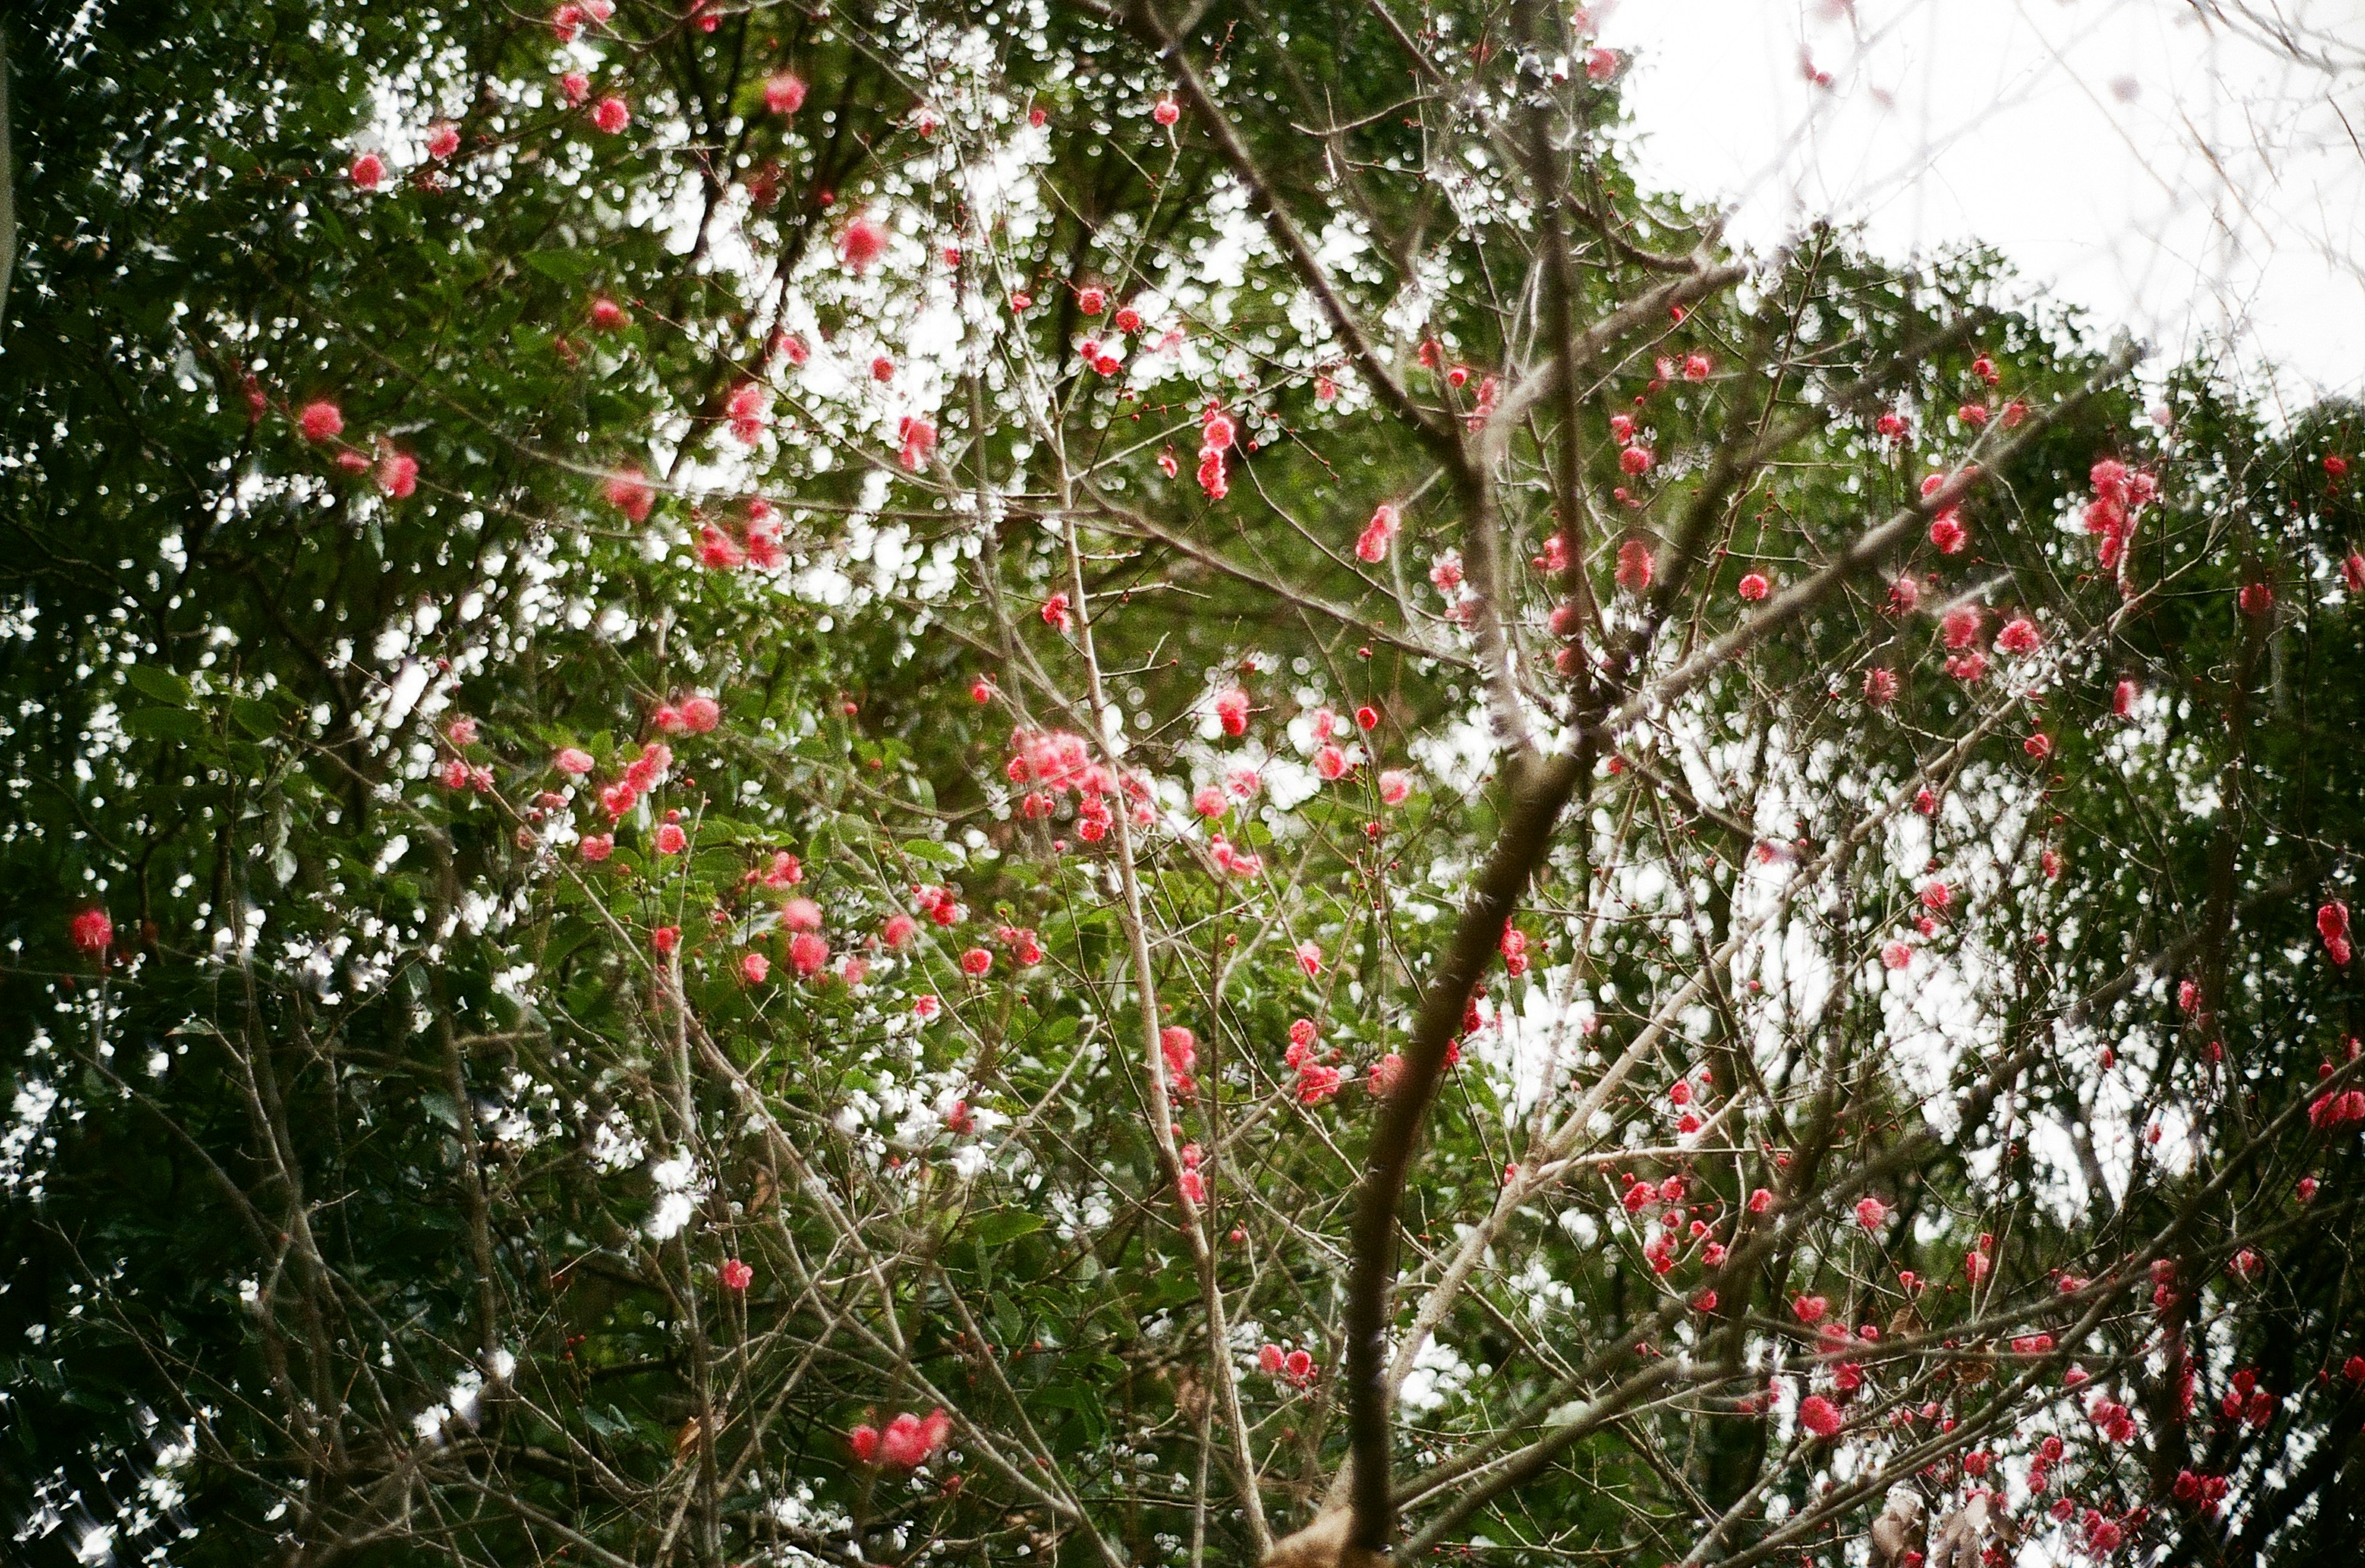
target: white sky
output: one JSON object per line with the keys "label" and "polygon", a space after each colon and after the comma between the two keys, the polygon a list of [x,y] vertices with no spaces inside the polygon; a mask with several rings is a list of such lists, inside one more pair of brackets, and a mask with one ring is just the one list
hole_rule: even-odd
{"label": "white sky", "polygon": [[[1635,54],[1627,89],[1644,183],[1699,198],[1738,200],[1733,237],[1764,247],[1814,216],[1862,221],[1878,251],[1898,256],[1975,239],[1996,245],[2033,285],[2056,286],[2105,326],[2124,323],[2156,347],[2152,369],[2212,342],[2227,345],[2274,415],[2293,412],[2318,395],[2365,386],[2365,0],[1616,0],[1594,8],[1603,43]],[[1833,77],[1827,90],[1808,81],[1802,58]],[[2265,41],[2279,33],[2306,59]]]}

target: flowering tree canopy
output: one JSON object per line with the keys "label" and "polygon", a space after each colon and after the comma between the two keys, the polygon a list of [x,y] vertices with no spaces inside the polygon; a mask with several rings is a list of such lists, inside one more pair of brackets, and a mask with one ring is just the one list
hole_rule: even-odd
{"label": "flowering tree canopy", "polygon": [[12,43],[22,252],[7,288],[0,444],[9,1119],[0,1130],[0,1484],[21,1561],[280,1563],[1361,1562],[1446,1553],[1680,1563],[2321,1559],[2365,1525],[2365,1323],[2357,1307],[2365,1089],[2350,925],[2365,642],[2354,409],[2268,416],[2200,366],[2160,372],[1976,254],[1900,271],[1827,228],[1757,254],[1626,174],[1617,57],[1575,17],[1534,6],[689,5],[152,6],[40,6]]}

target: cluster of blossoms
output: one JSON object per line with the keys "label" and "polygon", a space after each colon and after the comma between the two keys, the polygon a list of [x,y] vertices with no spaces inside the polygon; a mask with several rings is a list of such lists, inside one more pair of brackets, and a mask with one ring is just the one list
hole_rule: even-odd
{"label": "cluster of blossoms", "polygon": [[2337,967],[2346,968],[2351,961],[2353,954],[2349,935],[2349,912],[2345,902],[2338,900],[2330,900],[2322,904],[2316,912],[2315,924],[2328,957]]}
{"label": "cluster of blossoms", "polygon": [[1197,479],[1209,499],[1222,500],[1228,491],[1225,454],[1236,442],[1236,424],[1218,404],[1210,403],[1203,416],[1203,434]]}
{"label": "cluster of blossoms", "polygon": [[[307,402],[297,413],[297,426],[306,441],[319,446],[337,442],[334,460],[341,470],[353,474],[374,472],[380,491],[391,499],[405,499],[416,492],[420,466],[415,457],[396,448],[387,437],[379,436],[369,449],[340,442],[346,423],[338,403],[324,398]],[[250,406],[258,406],[263,396],[259,386],[249,386]]]}
{"label": "cluster of blossoms", "polygon": [[1277,1344],[1268,1342],[1261,1348],[1258,1358],[1259,1370],[1269,1376],[1284,1379],[1295,1387],[1301,1390],[1309,1386],[1318,1374],[1318,1366],[1307,1350],[1295,1349],[1284,1352]]}
{"label": "cluster of blossoms", "polygon": [[2253,1427],[2264,1427],[2272,1419],[2280,1406],[2281,1400],[2270,1392],[2259,1386],[2256,1371],[2242,1368],[2232,1374],[2229,1389],[2220,1403],[2220,1416],[2228,1422],[2238,1422]]}
{"label": "cluster of blossoms", "polygon": [[940,1406],[923,1417],[906,1412],[896,1415],[882,1430],[868,1424],[857,1426],[847,1433],[847,1446],[857,1462],[866,1464],[877,1462],[900,1469],[914,1469],[925,1463],[941,1448],[951,1429],[950,1418]]}
{"label": "cluster of blossoms", "polygon": [[2135,526],[2136,513],[2158,496],[2158,482],[2151,475],[2129,469],[2116,459],[2103,458],[2093,464],[2089,476],[2095,498],[2085,507],[2082,518],[2085,532],[2099,539],[2098,562],[2104,569],[2116,573],[2124,560]]}
{"label": "cluster of blossoms", "polygon": [[1205,1179],[1201,1170],[1205,1155],[1200,1145],[1194,1142],[1184,1145],[1178,1153],[1182,1168],[1178,1178],[1178,1189],[1192,1204],[1204,1204],[1206,1200]]}
{"label": "cluster of blossoms", "polygon": [[2197,1508],[2205,1518],[2215,1518],[2229,1489],[2228,1478],[2223,1475],[2197,1473],[2188,1468],[2180,1470],[2171,1487],[2171,1494],[2177,1501]]}
{"label": "cluster of blossoms", "polygon": [[1302,1018],[1293,1021],[1289,1028],[1289,1045],[1285,1052],[1284,1061],[1297,1075],[1295,1092],[1301,1105],[1315,1106],[1337,1094],[1342,1082],[1339,1070],[1317,1058],[1316,1047],[1319,1033],[1312,1020]]}
{"label": "cluster of blossoms", "polygon": [[[671,748],[663,742],[646,742],[639,756],[628,765],[622,776],[601,789],[599,801],[612,823],[633,811],[641,799],[656,789],[669,772],[674,759]],[[565,771],[575,771],[565,765],[575,758],[562,752],[559,765]],[[601,858],[589,854],[589,840],[585,841],[586,858]]]}
{"label": "cluster of blossoms", "polygon": [[[2327,1137],[2365,1123],[2365,1088],[2352,1088],[2343,1091],[2326,1089],[2319,1092],[2310,1103],[2308,1115],[2312,1127]],[[2328,1061],[2319,1068],[2319,1077],[2327,1078],[2336,1070]],[[2357,1042],[2351,1040],[2349,1048],[2352,1058],[2357,1051]]]}
{"label": "cluster of blossoms", "polygon": [[2088,1417],[2099,1434],[2109,1442],[2123,1445],[2133,1441],[2138,1431],[2129,1406],[2099,1393],[2088,1405]]}
{"label": "cluster of blossoms", "polygon": [[1188,1099],[1195,1096],[1196,1083],[1193,1076],[1196,1064],[1196,1040],[1194,1031],[1180,1025],[1169,1025],[1160,1031],[1160,1047],[1171,1091],[1177,1098]]}
{"label": "cluster of blossoms", "polygon": [[746,502],[745,524],[736,535],[712,521],[701,524],[697,554],[701,566],[711,570],[734,570],[748,565],[768,571],[786,565],[782,524],[771,504],[759,497]]}
{"label": "cluster of blossoms", "polygon": [[1013,755],[1004,772],[1011,783],[1033,787],[1020,799],[1021,814],[1031,821],[1050,816],[1062,796],[1077,795],[1076,821],[1078,835],[1088,843],[1104,838],[1114,820],[1110,798],[1120,792],[1130,804],[1134,823],[1146,826],[1156,819],[1148,784],[1134,775],[1120,776],[1093,759],[1087,741],[1071,732],[1020,731],[1012,735]]}

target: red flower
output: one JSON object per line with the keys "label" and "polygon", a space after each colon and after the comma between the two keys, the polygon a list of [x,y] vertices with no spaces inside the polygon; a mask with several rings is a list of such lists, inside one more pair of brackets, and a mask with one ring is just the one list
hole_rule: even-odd
{"label": "red flower", "polygon": [[719,1277],[724,1288],[735,1293],[745,1291],[753,1281],[753,1269],[740,1259],[734,1258],[725,1260],[720,1267]]}
{"label": "red flower", "polygon": [[866,216],[857,216],[840,237],[839,253],[846,266],[858,277],[883,253],[887,241],[886,232],[877,222]]}
{"label": "red flower", "polygon": [[1809,1396],[1800,1402],[1798,1412],[1799,1425],[1818,1439],[1831,1439],[1841,1429],[1842,1422],[1838,1408],[1826,1397],[1818,1394]]}
{"label": "red flower", "polygon": [[111,919],[104,909],[94,906],[80,911],[71,917],[69,924],[69,937],[76,949],[95,955],[105,953],[111,946],[114,933]]}
{"label": "red flower", "polygon": [[299,429],[306,439],[315,442],[324,442],[339,435],[343,431],[343,421],[340,409],[333,401],[319,399],[305,404],[298,416]]}

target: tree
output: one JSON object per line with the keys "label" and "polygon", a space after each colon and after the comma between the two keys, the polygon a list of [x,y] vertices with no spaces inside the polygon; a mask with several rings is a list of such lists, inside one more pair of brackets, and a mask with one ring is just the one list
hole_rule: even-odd
{"label": "tree", "polygon": [[6,1142],[11,1494],[28,1553],[184,1562],[1336,1561],[1479,1542],[1524,1559],[1955,1561],[2038,1535],[2090,1554],[2301,1561],[2353,1526],[2365,1363],[2348,1284],[2364,1110],[2348,923],[2356,415],[2328,407],[2282,433],[2197,370],[2146,418],[2119,346],[2063,314],[2014,308],[1990,257],[1900,273],[1825,230],[1749,257],[1618,166],[1618,59],[1546,10],[947,6],[852,18],[820,8],[175,8],[129,4],[35,18],[17,65],[26,248],[8,302],[9,765],[14,1119]]}

